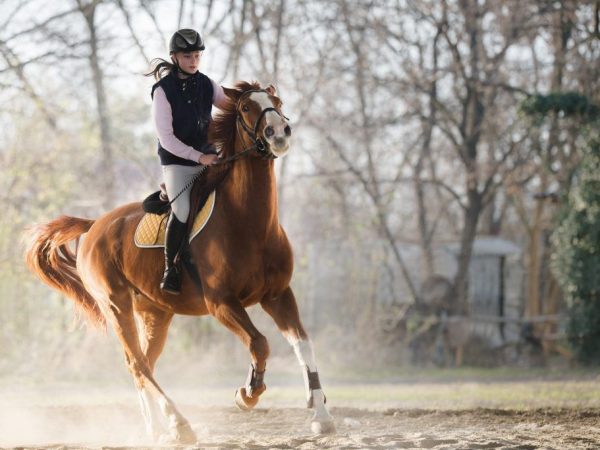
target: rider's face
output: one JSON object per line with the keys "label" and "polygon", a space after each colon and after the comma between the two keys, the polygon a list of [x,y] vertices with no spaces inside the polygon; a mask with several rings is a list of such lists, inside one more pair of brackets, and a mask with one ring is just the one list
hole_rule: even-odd
{"label": "rider's face", "polygon": [[177,52],[173,55],[179,65],[183,71],[190,73],[195,73],[199,68],[202,51],[194,51],[192,52]]}

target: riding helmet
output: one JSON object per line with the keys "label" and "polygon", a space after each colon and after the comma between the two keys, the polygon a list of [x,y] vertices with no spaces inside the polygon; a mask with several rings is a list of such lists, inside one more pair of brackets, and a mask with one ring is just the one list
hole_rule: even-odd
{"label": "riding helmet", "polygon": [[198,32],[192,29],[181,29],[174,33],[169,42],[169,50],[170,54],[181,51],[184,52],[201,51],[205,49],[205,47],[202,38]]}

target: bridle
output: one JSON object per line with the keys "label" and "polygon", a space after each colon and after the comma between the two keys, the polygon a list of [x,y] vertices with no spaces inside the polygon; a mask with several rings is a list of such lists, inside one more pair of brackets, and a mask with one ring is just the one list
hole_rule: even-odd
{"label": "bridle", "polygon": [[[268,92],[263,89],[255,89],[244,92],[237,102],[236,107],[237,122],[241,125],[243,130],[248,134],[253,142],[252,145],[237,153],[227,158],[219,160],[212,165],[223,165],[246,156],[252,151],[256,151],[263,159],[270,160],[276,159],[278,157],[267,150],[268,145],[263,141],[261,137],[257,137],[258,128],[266,113],[270,111],[274,111],[282,118],[289,121],[289,119],[274,107],[268,107],[262,110],[253,128],[250,128],[243,119],[240,110],[240,103],[243,98],[249,94],[256,92]],[[203,166],[200,170],[188,183],[173,199],[169,201],[169,205],[173,203],[183,192],[192,186],[195,182],[204,172],[208,166]],[[237,127],[237,134],[241,137],[239,127]]]}
{"label": "bridle", "polygon": [[[250,127],[243,119],[240,109],[240,104],[243,99],[256,92],[263,92],[268,93],[265,89],[255,89],[244,92],[238,100],[236,107],[237,116],[237,120],[239,124],[253,142],[252,146],[238,153],[238,155],[247,151],[245,150],[254,150],[264,159],[275,159],[278,157],[267,149],[268,145],[263,139],[264,138],[258,136],[258,129],[264,117],[268,112],[273,111],[277,113],[282,119],[289,120],[286,116],[283,115],[280,111],[273,107],[268,107],[263,109],[255,122],[254,127]],[[240,134],[239,128],[237,128],[238,134],[239,136]]]}
{"label": "bridle", "polygon": [[[290,120],[274,107],[268,107],[262,110],[253,128],[246,124],[242,117],[242,114],[240,110],[240,104],[243,98],[255,92],[268,92],[263,89],[254,89],[244,92],[237,102],[236,107],[237,122],[248,135],[252,141],[252,145],[237,153],[227,158],[219,160],[212,165],[220,165],[228,163],[248,155],[250,152],[255,151],[264,159],[272,160],[277,158],[277,156],[267,150],[268,145],[263,141],[261,137],[257,137],[258,129],[263,118],[270,111],[275,111],[278,115],[286,120]],[[240,128],[237,127],[238,136],[241,138]]]}

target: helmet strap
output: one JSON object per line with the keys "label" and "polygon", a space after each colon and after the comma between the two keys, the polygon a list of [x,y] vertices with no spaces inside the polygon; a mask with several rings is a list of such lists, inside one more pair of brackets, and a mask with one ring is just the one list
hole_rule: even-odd
{"label": "helmet strap", "polygon": [[192,76],[196,73],[192,73],[184,71],[177,63],[176,67],[177,65],[178,72],[188,76]]}
{"label": "helmet strap", "polygon": [[177,60],[178,59],[173,56],[171,58],[178,72],[187,76],[192,76],[195,74],[193,73],[187,72],[181,68]]}

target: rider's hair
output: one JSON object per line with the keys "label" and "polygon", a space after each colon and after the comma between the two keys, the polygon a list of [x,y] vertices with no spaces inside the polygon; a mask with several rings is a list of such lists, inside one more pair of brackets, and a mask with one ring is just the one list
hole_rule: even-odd
{"label": "rider's hair", "polygon": [[159,80],[170,73],[171,71],[176,70],[176,65],[173,63],[165,60],[161,58],[156,58],[151,61],[151,70],[143,75],[148,76],[154,76],[155,80]]}

